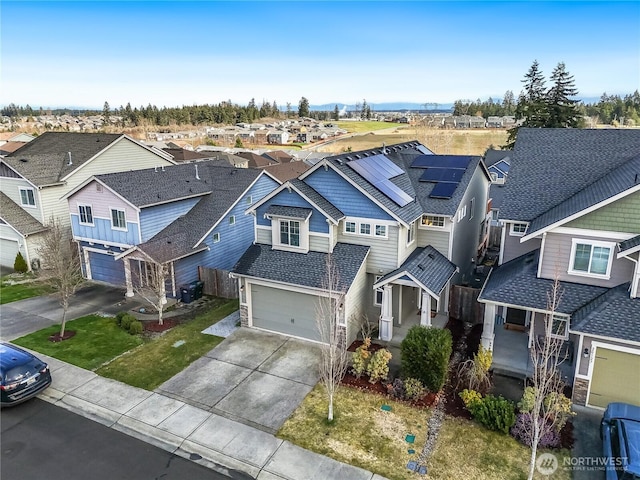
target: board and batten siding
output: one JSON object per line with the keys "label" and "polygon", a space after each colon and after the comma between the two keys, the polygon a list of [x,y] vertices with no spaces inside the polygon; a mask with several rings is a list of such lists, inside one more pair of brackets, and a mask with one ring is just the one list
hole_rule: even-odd
{"label": "board and batten siding", "polygon": [[502,263],[505,263],[541,247],[541,238],[533,238],[523,243],[519,243],[522,236],[516,236],[510,235],[510,227],[511,223],[506,223],[501,227],[505,229],[504,242],[502,246],[503,252]]}
{"label": "board and batten siding", "polygon": [[[593,356],[592,342],[605,343],[610,346],[615,350],[615,347],[634,348],[639,348],[635,345],[607,339],[595,338],[585,335],[583,337],[582,350],[588,349],[590,353],[589,357],[585,358],[580,355],[576,358],[579,358],[579,364],[577,368],[577,374],[586,376],[588,375],[589,363],[591,354]],[[599,346],[603,348],[607,348],[604,344]]]}
{"label": "board and batten siding", "polygon": [[[422,227],[418,229],[418,247],[425,247],[430,245],[443,255],[448,258],[449,254],[449,249],[450,233],[446,228]],[[447,219],[444,221],[448,224],[451,220]]]}
{"label": "board and batten siding", "polygon": [[44,217],[49,219],[52,215],[60,219],[61,225],[69,226],[70,221],[68,212],[67,200],[60,199],[67,193],[72,190],[92,176],[102,174],[120,172],[172,165],[169,161],[124,137],[91,161],[83,165],[66,180],[66,184],[58,186],[46,187],[41,190]]}
{"label": "board and batten siding", "polygon": [[382,238],[371,235],[347,234],[344,233],[344,221],[341,221],[339,226],[338,235],[338,242],[343,243],[369,246],[370,250],[367,262],[367,272],[378,274],[381,269],[385,274],[398,267],[398,241],[399,227],[391,225],[387,225],[388,238]]}
{"label": "board and batten siding", "polygon": [[605,287],[613,287],[623,283],[628,282],[632,279],[634,264],[627,259],[616,259],[616,247],[611,253],[613,260],[609,279],[596,278],[588,276],[567,274],[571,260],[572,238],[587,240],[611,242],[615,244],[618,240],[602,237],[591,237],[580,234],[572,235],[549,232],[546,236],[541,268],[539,277],[554,279],[557,272],[559,281],[566,281]]}
{"label": "board and batten siding", "polygon": [[640,192],[635,192],[612,203],[567,223],[563,226],[570,228],[575,228],[640,234]]}
{"label": "board and batten siding", "polygon": [[200,201],[202,197],[196,197],[160,205],[153,206],[141,209],[139,214],[142,242],[147,241],[174,221],[179,217],[186,214],[190,210]]}
{"label": "board and batten siding", "polygon": [[[11,177],[0,177],[1,191],[15,203],[23,208],[24,211],[28,213],[42,223],[48,223],[48,220],[43,219],[42,210],[42,200],[39,189],[33,187],[33,185],[24,179]],[[21,200],[20,189],[25,188],[31,189],[34,191],[35,207],[21,205]]]}
{"label": "board and batten siding", "polygon": [[348,345],[354,341],[359,331],[360,322],[364,314],[363,307],[367,301],[368,295],[368,286],[366,269],[365,265],[362,265],[352,283],[345,297],[345,318],[347,325],[347,329]]}
{"label": "board and batten siding", "polygon": [[297,193],[293,190],[289,191],[285,189],[277,194],[262,205],[259,206],[256,211],[256,217],[258,225],[267,226],[271,226],[271,220],[264,216],[269,207],[273,205],[307,208],[313,210],[309,222],[309,232],[329,233],[329,227],[325,216]]}

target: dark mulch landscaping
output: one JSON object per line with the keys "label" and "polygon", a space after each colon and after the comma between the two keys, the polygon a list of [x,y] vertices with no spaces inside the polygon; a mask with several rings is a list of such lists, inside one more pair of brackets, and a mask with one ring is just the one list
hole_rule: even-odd
{"label": "dark mulch landscaping", "polygon": [[59,333],[57,333],[50,336],[49,336],[48,340],[51,342],[55,343],[67,340],[75,336],[76,335],[76,331],[71,330],[67,330],[62,337]]}
{"label": "dark mulch landscaping", "polygon": [[389,394],[387,388],[386,383],[378,382],[372,384],[369,382],[367,377],[363,376],[358,379],[350,373],[347,373],[341,383],[346,386],[368,392],[380,395],[384,397],[398,401],[420,408],[428,408],[434,405],[438,395],[431,393],[427,393],[420,399],[413,401],[398,399]]}
{"label": "dark mulch landscaping", "polygon": [[574,427],[572,422],[568,421],[565,425],[560,432],[560,438],[561,448],[572,449],[575,441],[574,432]]}
{"label": "dark mulch landscaping", "polygon": [[163,324],[161,325],[159,324],[157,319],[153,320],[142,320],[143,329],[145,332],[149,332],[158,333],[166,331],[174,327],[180,323],[179,319],[174,317],[174,318],[163,319]]}

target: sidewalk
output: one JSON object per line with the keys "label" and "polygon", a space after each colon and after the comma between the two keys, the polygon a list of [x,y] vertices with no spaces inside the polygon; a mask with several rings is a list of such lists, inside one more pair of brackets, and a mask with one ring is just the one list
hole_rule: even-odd
{"label": "sidewalk", "polygon": [[37,355],[50,365],[54,384],[38,396],[42,399],[139,439],[224,474],[230,475],[235,471],[239,471],[259,480],[325,480],[338,479],[361,480],[385,480],[381,476],[303,449],[270,434],[159,394],[123,384],[42,354]]}

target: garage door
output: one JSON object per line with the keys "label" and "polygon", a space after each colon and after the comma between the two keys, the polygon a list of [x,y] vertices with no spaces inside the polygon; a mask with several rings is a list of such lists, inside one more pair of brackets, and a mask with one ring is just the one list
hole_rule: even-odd
{"label": "garage door", "polygon": [[122,260],[116,261],[113,255],[103,254],[91,251],[89,252],[89,260],[92,279],[95,280],[105,282],[114,285],[125,285],[125,281],[124,264]]}
{"label": "garage door", "polygon": [[315,320],[316,296],[251,284],[251,290],[253,326],[280,333],[319,341],[319,335],[316,328]]}
{"label": "garage door", "polygon": [[588,403],[592,406],[605,407],[611,402],[624,402],[637,404],[640,397],[640,354],[634,354],[598,347],[595,352],[596,356],[592,374],[590,394]]}
{"label": "garage door", "polygon": [[14,265],[16,256],[19,251],[19,246],[18,242],[13,240],[7,239],[0,239],[0,265],[10,267],[12,270]]}

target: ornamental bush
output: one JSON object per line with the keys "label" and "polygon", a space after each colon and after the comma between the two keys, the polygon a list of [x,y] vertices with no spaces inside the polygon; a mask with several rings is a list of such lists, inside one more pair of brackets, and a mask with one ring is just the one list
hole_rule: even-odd
{"label": "ornamental bush", "polygon": [[14,270],[19,273],[26,273],[28,270],[28,266],[24,258],[20,252],[18,252],[15,259],[14,264]]}
{"label": "ornamental bush", "polygon": [[134,320],[130,322],[129,329],[128,329],[130,334],[133,335],[137,335],[142,333],[143,331],[143,327],[142,323],[138,320]]}
{"label": "ornamental bush", "polygon": [[[531,413],[519,413],[516,418],[516,422],[510,430],[512,436],[521,443],[531,448],[532,438],[533,419]],[[560,448],[561,444],[561,439],[559,431],[554,428],[549,428],[540,438],[538,442],[538,448]],[[540,418],[537,420],[542,427],[544,419]]]}
{"label": "ornamental bush", "polygon": [[449,360],[452,350],[452,338],[449,330],[417,325],[411,327],[401,345],[401,369],[403,378],[415,378],[421,381],[425,388],[433,392],[437,392],[441,390],[446,380]]}
{"label": "ornamental bush", "polygon": [[130,326],[133,321],[136,321],[135,317],[128,313],[125,313],[122,317],[120,321],[120,325],[123,330],[129,331]]}
{"label": "ornamental bush", "polygon": [[471,411],[471,405],[475,403],[482,402],[483,398],[481,394],[474,390],[464,389],[459,395],[463,401],[466,409]]}
{"label": "ornamental bush", "polygon": [[372,356],[367,366],[367,373],[369,376],[369,383],[375,383],[380,380],[386,380],[389,372],[389,367],[388,365],[393,355],[386,349],[383,348],[376,351]]}
{"label": "ornamental bush", "polygon": [[400,378],[395,378],[392,383],[387,384],[387,391],[393,398],[402,399],[406,398],[406,394],[403,380]]}
{"label": "ornamental bush", "polygon": [[358,347],[352,356],[352,372],[355,377],[359,378],[366,372],[367,368],[371,355],[369,348],[372,340],[368,337],[366,337],[363,342],[363,344]]}
{"label": "ornamental bush", "polygon": [[488,395],[478,402],[476,401],[470,403],[468,408],[475,420],[490,430],[499,431],[508,434],[510,429],[515,423],[515,406],[512,402],[502,397],[496,397],[492,395]]}
{"label": "ornamental bush", "polygon": [[421,398],[425,395],[426,391],[421,381],[417,379],[413,378],[407,378],[404,382],[405,395],[407,399],[413,400],[417,400]]}

